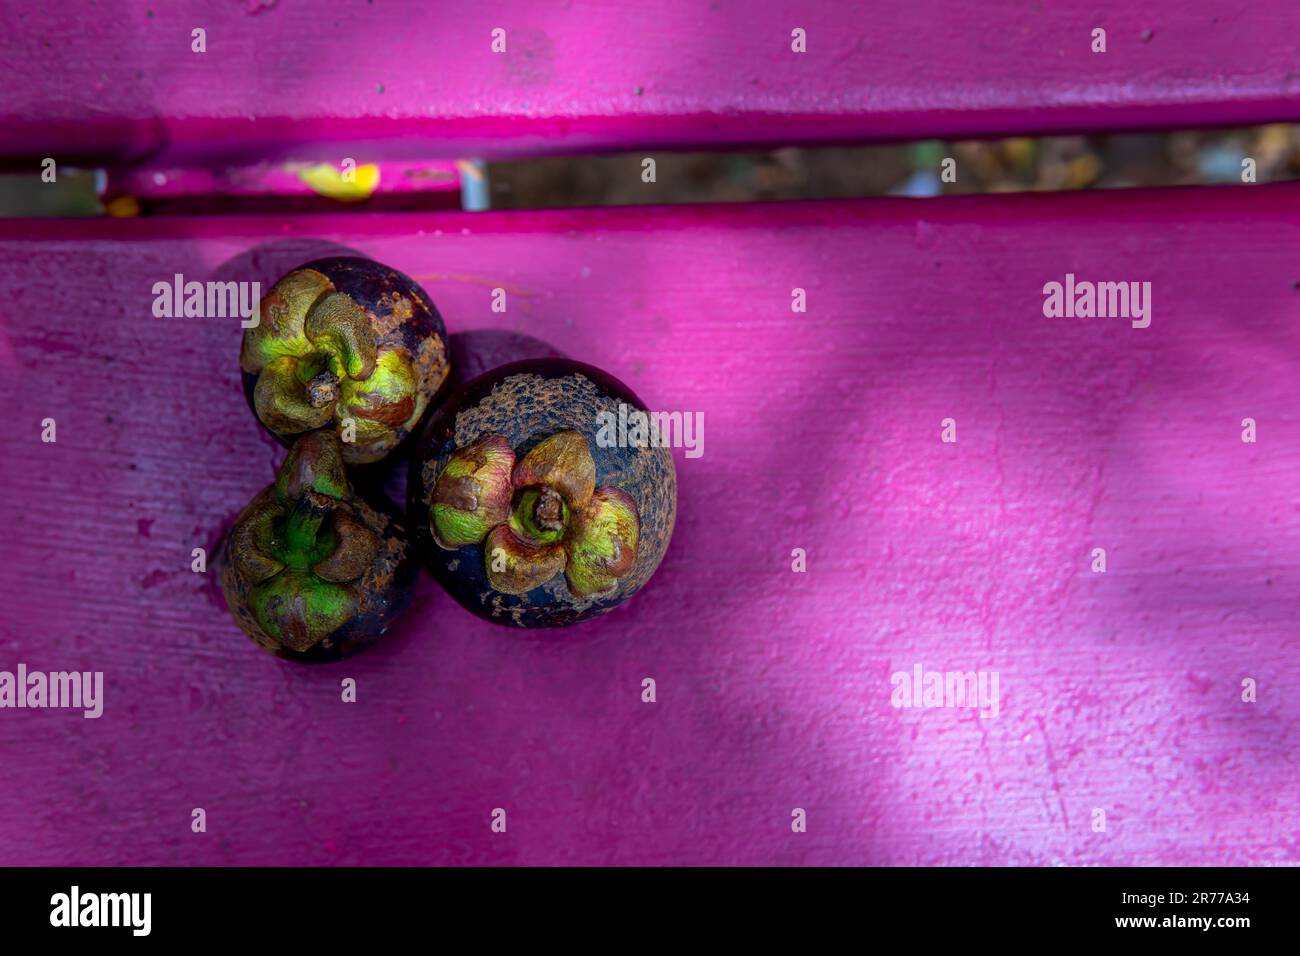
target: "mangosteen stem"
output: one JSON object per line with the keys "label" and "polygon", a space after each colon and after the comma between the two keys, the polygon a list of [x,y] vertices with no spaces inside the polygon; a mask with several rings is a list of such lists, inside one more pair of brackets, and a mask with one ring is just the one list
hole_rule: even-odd
{"label": "mangosteen stem", "polygon": [[310,551],[317,544],[317,535],[323,522],[334,509],[335,499],[306,489],[287,517],[284,529],[285,548],[292,553],[302,553]]}
{"label": "mangosteen stem", "polygon": [[563,530],[563,505],[559,494],[553,489],[544,485],[534,503],[532,519],[536,527],[544,531],[558,531]]}
{"label": "mangosteen stem", "polygon": [[308,382],[307,391],[310,404],[315,408],[321,408],[337,402],[339,395],[339,378],[328,369],[319,373]]}

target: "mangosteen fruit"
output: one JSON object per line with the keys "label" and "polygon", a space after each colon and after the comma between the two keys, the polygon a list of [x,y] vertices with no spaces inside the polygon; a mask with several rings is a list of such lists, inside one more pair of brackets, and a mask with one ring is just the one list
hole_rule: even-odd
{"label": "mangosteen fruit", "polygon": [[408,516],[416,542],[436,579],[464,607],[489,621],[527,628],[563,626],[589,620],[623,604],[647,582],[666,552],[676,514],[676,474],[670,450],[650,442],[624,442],[619,436],[619,416],[646,408],[629,388],[599,369],[565,359],[533,359],[501,366],[467,384],[432,415],[416,444],[408,481]]}
{"label": "mangosteen fruit", "polygon": [[343,440],[343,461],[351,466],[382,460],[412,432],[449,373],[447,334],[441,317],[422,287],[401,272],[362,257],[336,257],[312,261],[283,276],[260,302],[259,323],[243,332],[240,361],[246,395],[259,420],[287,446],[297,435],[323,428],[333,429]]}
{"label": "mangosteen fruit", "polygon": [[345,474],[342,443],[333,431],[323,429],[302,435],[293,445],[273,483],[258,494],[238,516],[222,553],[221,580],[227,604],[238,626],[259,645],[283,658],[311,662],[335,660],[350,656],[380,638],[407,605],[413,591],[416,566],[407,532],[390,505],[373,506],[355,494]]}

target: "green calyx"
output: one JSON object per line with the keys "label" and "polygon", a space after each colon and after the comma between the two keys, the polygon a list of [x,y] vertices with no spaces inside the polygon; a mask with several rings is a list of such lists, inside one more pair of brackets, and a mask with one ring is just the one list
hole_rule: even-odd
{"label": "green calyx", "polygon": [[336,436],[329,432],[312,432],[296,441],[277,472],[273,487],[276,498],[283,507],[288,508],[307,491],[340,501],[351,497],[352,491],[346,475],[340,444]]}
{"label": "green calyx", "polygon": [[277,556],[290,568],[305,570],[329,556],[338,544],[337,536],[327,524],[327,520],[333,508],[334,499],[309,491],[302,496],[279,524],[273,543]]}
{"label": "green calyx", "polygon": [[369,461],[379,454],[365,447],[397,440],[397,429],[412,426],[426,404],[411,356],[402,348],[381,347],[369,313],[348,295],[338,292],[326,276],[311,269],[298,269],[279,281],[261,302],[261,323],[245,331],[241,349],[241,369],[257,376],[252,401],[260,420],[282,438],[330,426],[342,432],[345,420],[351,420],[356,446],[344,450],[350,461]]}
{"label": "green calyx", "polygon": [[273,641],[296,652],[305,652],[345,624],[355,611],[356,603],[355,596],[348,588],[322,581],[302,570],[287,570],[255,588],[249,595],[249,605],[259,626]]}
{"label": "green calyx", "polygon": [[449,550],[483,541],[491,529],[509,517],[512,492],[511,475],[515,454],[502,436],[489,435],[455,452],[442,470],[435,485],[430,508],[431,526],[437,545]]}
{"label": "green calyx", "polygon": [[483,543],[488,581],[500,593],[523,594],[563,572],[571,592],[579,598],[611,592],[634,565],[639,534],[639,515],[635,501],[622,489],[595,486],[595,465],[584,437],[576,431],[562,431],[543,440],[518,461],[504,436],[488,435],[454,453],[439,475],[430,504],[431,529],[439,546],[448,549]]}
{"label": "green calyx", "polygon": [[629,572],[635,561],[639,535],[639,514],[635,501],[620,488],[604,487],[597,489],[589,505],[581,514],[572,533],[566,537],[565,547],[567,555],[566,576],[571,590],[578,595],[592,595],[606,592],[616,587],[618,580]]}
{"label": "green calyx", "polygon": [[260,629],[275,642],[294,651],[304,652],[346,623],[358,607],[360,579],[378,557],[381,540],[358,516],[344,471],[338,439],[332,432],[318,431],[304,436],[294,445],[272,484],[241,515],[231,535],[231,554],[234,568],[249,589],[248,604]]}

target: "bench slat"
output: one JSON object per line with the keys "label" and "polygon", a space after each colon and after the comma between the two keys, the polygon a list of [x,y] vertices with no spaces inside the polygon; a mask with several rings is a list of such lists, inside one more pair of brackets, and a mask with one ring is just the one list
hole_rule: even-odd
{"label": "bench slat", "polygon": [[[794,143],[1300,120],[1300,7],[1290,0],[1102,1],[1083,9],[1020,0],[786,3],[758,0],[543,4],[522,0],[485,4],[427,4],[423,0],[278,4],[270,0],[112,4],[86,1],[28,6],[0,32],[0,155],[82,154],[101,158],[241,162],[300,157],[494,156],[641,148]],[[1090,52],[1092,28],[1108,30],[1107,53]],[[807,31],[807,54],[791,52],[791,30]],[[506,29],[506,54],[491,52],[491,30]],[[191,30],[206,30],[206,54],[192,52]]]}
{"label": "bench slat", "polygon": [[[0,665],[105,671],[108,697],[100,721],[57,712],[0,713],[0,863],[523,863],[1232,864],[1297,862],[1293,757],[1300,745],[1295,595],[1300,591],[1294,476],[1300,471],[1298,188],[1242,187],[1145,192],[554,212],[0,223],[0,350],[8,407],[1,443]],[[154,319],[151,286],[174,275],[270,281],[288,267],[342,244],[419,276],[455,330],[495,329],[538,337],[629,382],[654,409],[704,412],[704,457],[679,461],[680,523],[661,572],[627,608],[552,641],[528,640],[467,616],[425,578],[417,608],[388,643],[341,667],[301,668],[269,659],[239,634],[219,605],[212,576],[189,571],[191,547],[211,547],[281,457],[246,409],[235,369],[239,330],[229,319]],[[1082,279],[1151,281],[1153,322],[1044,318],[1042,286],[1070,272]],[[1000,714],[891,708],[891,673],[927,670],[1000,672]],[[339,702],[343,676],[358,679],[358,704]],[[207,810],[208,834],[188,831],[191,807]],[[508,809],[507,837],[489,832],[494,807]],[[1259,703],[1239,702],[1243,677],[1259,682]],[[1108,573],[1089,573],[1094,547],[1107,548]],[[791,313],[791,288],[807,289],[808,313]],[[792,808],[808,810],[808,833],[790,832]],[[57,419],[57,444],[38,440],[43,418]],[[658,703],[640,702],[642,678],[656,678]],[[1244,417],[1258,420],[1258,444],[1240,441]],[[808,573],[791,573],[794,547],[807,549]],[[506,314],[489,308],[495,287],[508,290]],[[956,419],[957,443],[938,440],[946,417]],[[1108,832],[1091,831],[1096,807],[1107,810]]]}

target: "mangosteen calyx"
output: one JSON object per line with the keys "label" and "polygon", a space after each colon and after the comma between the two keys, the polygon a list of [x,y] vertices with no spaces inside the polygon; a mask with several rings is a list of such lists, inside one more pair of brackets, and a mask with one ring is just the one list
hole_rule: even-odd
{"label": "mangosteen calyx", "polygon": [[352,490],[346,478],[338,438],[330,431],[315,431],[298,440],[277,473],[275,484],[246,510],[232,531],[230,554],[233,568],[248,589],[248,606],[259,628],[275,643],[294,652],[305,653],[347,623],[359,611],[361,579],[373,565],[381,549],[380,537],[356,514],[352,504]]}
{"label": "mangosteen calyx", "polygon": [[518,461],[505,436],[490,433],[455,451],[438,476],[430,504],[430,524],[435,542],[447,551],[483,543],[488,583],[503,594],[523,594],[563,573],[570,591],[580,598],[611,592],[634,565],[641,520],[636,503],[624,490],[611,486],[596,487],[596,468],[586,440],[578,431],[564,430],[545,438]]}
{"label": "mangosteen calyx", "polygon": [[386,446],[396,441],[399,428],[410,428],[423,410],[419,374],[407,349],[380,345],[372,319],[364,307],[347,294],[337,291],[329,277],[311,268],[299,268],[281,279],[262,300],[259,325],[245,331],[240,356],[241,370],[257,378],[253,390],[253,407],[264,424],[283,439],[331,425],[340,431],[349,419],[353,424],[357,444],[349,461],[361,461],[362,448]]}

